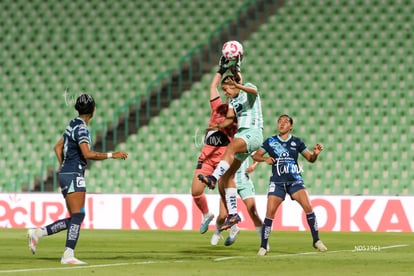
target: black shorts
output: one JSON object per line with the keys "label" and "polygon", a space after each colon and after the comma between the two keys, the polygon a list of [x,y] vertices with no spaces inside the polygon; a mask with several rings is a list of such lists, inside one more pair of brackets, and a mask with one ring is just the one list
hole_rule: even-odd
{"label": "black shorts", "polygon": [[59,173],[59,181],[62,195],[66,198],[66,195],[74,192],[86,192],[86,187],[85,180],[83,175],[78,173]]}
{"label": "black shorts", "polygon": [[292,200],[292,195],[296,192],[303,189],[307,189],[306,188],[303,182],[304,181],[294,181],[296,182],[278,183],[270,182],[270,184],[268,190],[268,195],[277,196],[283,199],[284,200],[286,196],[286,194],[289,194]]}

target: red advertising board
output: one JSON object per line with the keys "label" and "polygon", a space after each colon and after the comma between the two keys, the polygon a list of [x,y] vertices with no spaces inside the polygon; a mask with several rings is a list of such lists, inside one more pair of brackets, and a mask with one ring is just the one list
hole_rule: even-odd
{"label": "red advertising board", "polygon": [[[171,194],[88,194],[86,202],[86,215],[83,225],[84,229],[150,229],[197,230],[201,222],[201,214],[193,203],[191,195]],[[317,217],[320,230],[325,231],[349,231],[382,232],[394,231],[403,232],[412,232],[414,228],[414,197],[388,196],[310,196]],[[7,228],[24,228],[39,227],[65,217],[68,215],[62,196],[58,193],[19,193],[15,194],[5,193],[0,195],[0,227]],[[274,230],[286,230],[299,231],[308,230],[305,215],[297,203],[287,198],[277,212],[273,225]],[[253,230],[254,227],[240,198],[238,201],[239,211],[243,221],[238,224],[243,229]],[[256,195],[258,213],[263,219],[265,212],[267,199],[265,195]],[[214,194],[208,194],[207,197],[210,208],[213,213],[218,214],[219,196]],[[214,221],[209,226],[214,229]]]}

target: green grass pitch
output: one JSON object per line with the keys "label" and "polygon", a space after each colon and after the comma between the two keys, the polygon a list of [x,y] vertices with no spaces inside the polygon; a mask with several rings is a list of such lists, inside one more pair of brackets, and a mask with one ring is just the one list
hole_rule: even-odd
{"label": "green grass pitch", "polygon": [[270,240],[271,251],[267,256],[261,257],[256,256],[259,246],[259,237],[255,231],[241,231],[235,244],[225,248],[222,240],[218,246],[210,246],[211,230],[202,236],[196,231],[144,231],[98,230],[82,230],[75,254],[79,259],[88,262],[88,266],[69,266],[60,264],[60,257],[64,247],[66,232],[61,233],[41,239],[37,249],[36,255],[32,255],[28,248],[25,229],[0,229],[0,275],[153,275],[327,275],[413,275],[414,267],[414,233],[394,233],[324,232],[320,233],[321,238],[327,246],[329,251],[324,253],[318,252],[311,246],[310,232],[272,232]]}

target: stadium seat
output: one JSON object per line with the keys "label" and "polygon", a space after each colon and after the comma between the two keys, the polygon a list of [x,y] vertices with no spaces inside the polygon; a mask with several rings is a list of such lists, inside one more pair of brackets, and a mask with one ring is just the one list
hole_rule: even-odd
{"label": "stadium seat", "polygon": [[[2,86],[10,97],[1,103],[13,108],[2,113],[2,118],[12,118],[14,113],[20,115],[16,110],[28,111],[14,122],[7,120],[2,121],[2,129],[11,129],[16,125],[25,126],[28,118],[35,116],[33,123],[44,136],[43,140],[34,139],[26,127],[17,135],[8,131],[9,135],[24,136],[34,144],[54,143],[55,137],[61,133],[65,125],[75,114],[73,110],[73,101],[80,92],[90,92],[97,101],[97,115],[93,123],[110,122],[114,120],[114,110],[136,95],[145,95],[148,84],[155,79],[162,69],[177,69],[179,59],[196,45],[207,42],[207,35],[217,28],[225,18],[236,16],[235,12],[244,2],[233,5],[234,9],[223,9],[219,20],[213,24],[206,14],[210,14],[221,2],[217,0],[195,5],[192,1],[166,2],[136,2],[124,0],[116,2],[103,1],[95,4],[82,1],[63,1],[55,2],[35,0],[28,3],[19,0],[12,3],[2,3],[2,15],[0,22],[5,33],[1,53],[5,75],[2,80]],[[39,160],[53,156],[50,144],[47,151],[43,151],[43,147],[37,145],[32,148],[41,150],[30,154]],[[8,162],[5,169],[11,173],[10,178],[17,178],[21,172],[18,168]],[[67,106],[62,96],[67,88],[70,102]],[[42,123],[45,118],[49,118],[49,113],[54,115],[50,124]],[[31,174],[36,175],[41,168],[36,168]],[[22,159],[29,160],[23,151]],[[46,111],[45,116],[38,113]]]}
{"label": "stadium seat", "polygon": [[[306,164],[305,182],[314,194],[414,194],[413,172],[409,169],[413,162],[407,153],[412,152],[414,141],[410,136],[414,124],[412,42],[407,26],[411,23],[412,4],[406,0],[395,3],[364,1],[329,2],[315,1],[298,4],[294,1],[285,1],[282,7],[243,43],[246,50],[242,71],[246,79],[256,84],[260,89],[265,117],[265,136],[273,135],[276,130],[276,117],[282,113],[288,113],[295,118],[294,134],[304,139],[310,148],[317,142],[325,143],[325,149],[316,164]],[[62,103],[62,95],[67,87],[72,98],[81,90],[90,90],[98,100],[98,115],[93,123],[112,122],[115,109],[137,94],[145,96],[147,84],[155,79],[160,69],[176,69],[179,58],[195,45],[207,43],[208,34],[215,30],[221,22],[212,22],[210,18],[216,16],[213,10],[223,2],[216,0],[203,2],[185,1],[166,2],[136,1],[101,2],[97,4],[79,1],[44,2],[36,0],[24,5],[4,5],[4,13],[23,14],[25,18],[3,16],[0,22],[4,30],[4,50],[0,51],[4,66],[3,88],[11,91],[0,105],[3,129],[7,130],[2,141],[13,142],[11,148],[16,150],[22,160],[38,160],[53,154],[51,148],[67,123],[74,115],[73,106]],[[141,128],[127,140],[124,146],[131,154],[130,159],[118,166],[111,162],[94,163],[89,172],[91,191],[108,192],[169,192],[188,193],[197,156],[200,148],[196,141],[208,122],[209,108],[207,100],[210,77],[209,73],[185,92],[147,126]],[[259,166],[253,175],[258,192],[265,193],[270,172],[267,166]],[[4,171],[12,178],[18,178],[19,166],[6,162]],[[237,2],[233,9],[224,9],[219,18],[235,18],[234,11],[245,3]],[[123,173],[123,179],[116,181],[110,172],[114,167]],[[31,135],[30,125],[39,126],[39,134]],[[46,27],[39,24],[38,13],[49,23]],[[15,152],[6,148],[7,143],[2,145],[2,152]],[[23,110],[18,117],[14,117],[16,110]],[[33,143],[33,147],[26,147],[25,141]],[[36,149],[29,154],[27,149]],[[99,184],[106,180],[108,185]],[[48,118],[47,124],[41,124]]]}

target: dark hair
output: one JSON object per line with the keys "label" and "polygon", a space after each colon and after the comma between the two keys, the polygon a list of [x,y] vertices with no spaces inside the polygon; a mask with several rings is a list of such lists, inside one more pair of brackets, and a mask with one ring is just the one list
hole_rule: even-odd
{"label": "dark hair", "polygon": [[235,81],[238,83],[240,83],[241,80],[236,66],[231,66],[230,69],[231,72]]}
{"label": "dark hair", "polygon": [[229,72],[225,72],[223,76],[222,75],[221,84],[227,84],[230,82],[227,80],[232,79],[233,79],[233,75]]}
{"label": "dark hair", "polygon": [[289,120],[291,125],[293,125],[293,121],[292,116],[291,118],[288,114],[284,114],[279,116],[278,121],[283,117],[287,117]]}
{"label": "dark hair", "polygon": [[222,104],[219,106],[218,106],[216,110],[218,114],[219,114],[224,117],[227,115],[228,108],[228,104],[226,103],[227,104]]}
{"label": "dark hair", "polygon": [[95,108],[95,102],[92,96],[91,96],[87,94],[82,94],[77,98],[75,106],[74,106],[77,111],[78,111],[79,115],[88,114],[90,114],[94,112]]}

